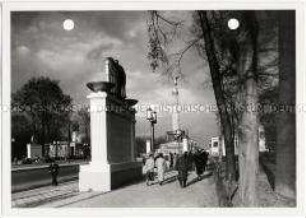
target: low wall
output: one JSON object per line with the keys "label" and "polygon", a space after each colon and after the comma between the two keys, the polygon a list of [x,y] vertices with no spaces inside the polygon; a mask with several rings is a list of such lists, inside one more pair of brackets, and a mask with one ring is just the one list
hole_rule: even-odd
{"label": "low wall", "polygon": [[[12,169],[11,174],[12,188],[12,192],[15,192],[27,190],[39,187],[51,185],[51,175],[49,172],[49,167],[47,166],[38,166],[34,167],[31,167]],[[68,181],[77,180],[78,178],[79,168],[79,164],[60,164],[58,179],[59,182],[64,182]]]}
{"label": "low wall", "polygon": [[81,166],[79,176],[79,189],[81,192],[86,191],[95,191],[108,192],[112,190],[128,184],[134,183],[143,179],[142,170],[142,163],[136,162],[124,162],[122,163],[115,163],[102,165],[91,163]]}

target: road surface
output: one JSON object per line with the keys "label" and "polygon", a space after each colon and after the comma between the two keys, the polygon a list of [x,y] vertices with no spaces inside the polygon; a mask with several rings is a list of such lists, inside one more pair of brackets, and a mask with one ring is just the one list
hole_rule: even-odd
{"label": "road surface", "polygon": [[[39,187],[46,186],[50,185],[51,183],[51,174],[50,176],[48,165],[43,165],[45,166],[34,166],[30,167],[16,168],[12,169],[12,192],[16,192],[21,191],[28,190]],[[64,182],[78,179],[79,165],[80,164],[60,164],[60,167],[58,179],[59,182]]]}

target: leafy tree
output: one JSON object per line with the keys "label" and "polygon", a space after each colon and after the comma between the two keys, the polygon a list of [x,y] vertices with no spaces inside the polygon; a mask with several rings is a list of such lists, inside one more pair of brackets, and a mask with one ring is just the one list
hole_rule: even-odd
{"label": "leafy tree", "polygon": [[90,120],[89,107],[87,106],[81,108],[72,115],[72,118],[71,131],[78,131],[81,136],[81,142],[86,144],[90,144]]}
{"label": "leafy tree", "polygon": [[[15,93],[12,95],[12,105],[16,113],[27,116],[31,125],[32,134],[37,142],[38,143],[43,145],[43,153],[44,151],[44,145],[55,140],[61,140],[67,136],[67,126],[70,122],[70,118],[72,98],[68,95],[64,94],[59,85],[59,82],[46,77],[40,77],[31,79]],[[12,131],[18,124],[18,120],[13,120],[12,127]]]}
{"label": "leafy tree", "polygon": [[84,136],[82,140],[83,140],[83,144],[84,143],[90,144],[90,116],[89,112],[88,107],[87,107],[80,109],[78,112],[78,116],[80,117],[80,121],[79,126],[80,126],[80,130],[83,134]]}
{"label": "leafy tree", "polygon": [[31,123],[28,117],[25,115],[13,113],[12,116],[12,158],[16,158],[15,157],[19,159],[26,155],[26,142],[30,142],[33,132]]}

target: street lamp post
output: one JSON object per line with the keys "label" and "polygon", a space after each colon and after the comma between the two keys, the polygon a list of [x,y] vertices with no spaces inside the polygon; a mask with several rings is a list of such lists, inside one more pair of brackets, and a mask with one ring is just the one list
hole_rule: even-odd
{"label": "street lamp post", "polygon": [[150,145],[151,149],[149,150],[153,151],[154,149],[154,126],[157,122],[157,112],[154,111],[150,108],[148,108],[147,111],[147,120],[150,122],[151,126],[152,133],[151,134],[151,147]]}

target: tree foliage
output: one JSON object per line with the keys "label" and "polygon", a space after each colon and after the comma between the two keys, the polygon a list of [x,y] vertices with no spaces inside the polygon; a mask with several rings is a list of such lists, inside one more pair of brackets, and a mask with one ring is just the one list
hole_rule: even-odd
{"label": "tree foliage", "polygon": [[80,134],[81,138],[81,142],[86,144],[90,144],[90,117],[89,108],[90,107],[86,106],[79,109],[79,110],[74,113],[73,114],[71,119],[72,119],[71,131],[76,131]]}
{"label": "tree foliage", "polygon": [[26,153],[26,142],[30,142],[33,132],[32,126],[30,120],[26,115],[18,114],[12,114],[12,158],[22,158]]}
{"label": "tree foliage", "polygon": [[[59,85],[59,82],[46,77],[39,77],[35,78],[32,78],[15,93],[12,96],[13,119],[12,122],[13,138],[15,134],[14,129],[21,125],[22,119],[19,117],[24,117],[23,119],[27,118],[32,133],[31,134],[34,138],[36,142],[43,145],[51,142],[54,140],[62,140],[63,138],[67,138],[68,124],[70,122],[70,118],[72,99],[69,95],[64,94]],[[28,141],[24,141],[25,144]]]}

